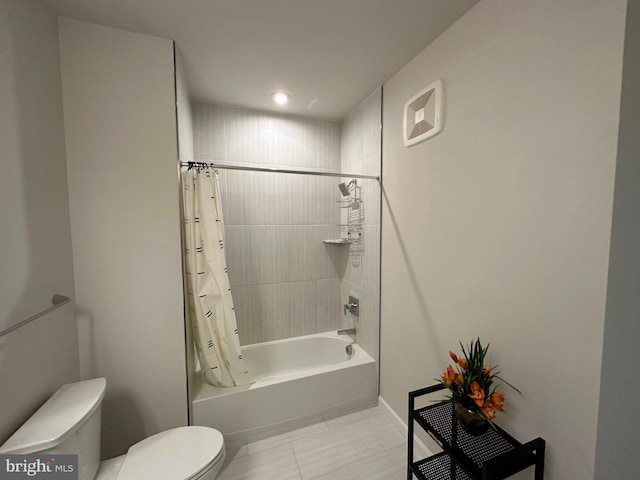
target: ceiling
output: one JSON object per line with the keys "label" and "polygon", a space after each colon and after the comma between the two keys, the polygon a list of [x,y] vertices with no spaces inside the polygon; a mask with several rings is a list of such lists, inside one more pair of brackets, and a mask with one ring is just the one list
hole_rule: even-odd
{"label": "ceiling", "polygon": [[[339,119],[346,115],[475,4],[479,0],[43,0],[57,15],[175,40],[185,72],[192,99],[207,102],[243,106],[267,110],[279,110],[308,116]],[[269,97],[275,90],[284,90],[291,94],[291,102],[280,108]]]}

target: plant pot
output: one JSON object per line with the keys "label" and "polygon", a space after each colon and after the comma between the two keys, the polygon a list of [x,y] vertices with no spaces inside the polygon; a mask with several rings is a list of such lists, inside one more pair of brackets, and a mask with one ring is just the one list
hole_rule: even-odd
{"label": "plant pot", "polygon": [[469,435],[478,436],[486,432],[489,427],[488,421],[482,417],[476,412],[468,409],[461,404],[456,402],[454,405],[454,410],[456,418],[461,426]]}

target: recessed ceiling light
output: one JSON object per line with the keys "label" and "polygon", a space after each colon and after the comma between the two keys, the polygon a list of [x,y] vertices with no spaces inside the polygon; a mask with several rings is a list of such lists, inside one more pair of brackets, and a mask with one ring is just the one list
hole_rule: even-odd
{"label": "recessed ceiling light", "polygon": [[290,95],[285,92],[280,91],[272,93],[272,97],[274,101],[280,105],[283,105],[287,103],[290,97]]}

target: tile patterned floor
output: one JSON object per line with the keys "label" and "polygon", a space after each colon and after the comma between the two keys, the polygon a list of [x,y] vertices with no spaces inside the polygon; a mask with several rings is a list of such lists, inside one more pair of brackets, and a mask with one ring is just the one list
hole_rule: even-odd
{"label": "tile patterned floor", "polygon": [[303,428],[244,445],[228,447],[224,466],[218,480],[406,480],[406,436],[399,431],[380,406],[337,417],[319,417],[318,422]]}

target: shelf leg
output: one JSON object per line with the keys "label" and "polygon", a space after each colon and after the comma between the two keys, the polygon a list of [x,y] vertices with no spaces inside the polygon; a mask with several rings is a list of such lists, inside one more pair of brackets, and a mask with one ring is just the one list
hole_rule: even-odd
{"label": "shelf leg", "polygon": [[[457,443],[458,423],[455,417],[455,407],[453,403],[451,403],[451,408],[452,406],[451,413],[452,417],[451,421],[452,429],[452,445],[457,447]],[[456,478],[456,464],[451,459],[450,475],[450,479],[455,480]]]}
{"label": "shelf leg", "polygon": [[544,475],[545,451],[545,443],[541,447],[536,450],[536,456],[535,471],[534,480],[543,480]]}
{"label": "shelf leg", "polygon": [[407,463],[407,480],[412,480],[413,475],[412,474],[411,466],[413,462],[413,443],[414,427],[414,423],[412,415],[414,408],[414,400],[413,396],[409,393],[408,410],[408,433],[407,446],[408,450],[407,455],[408,460]]}

